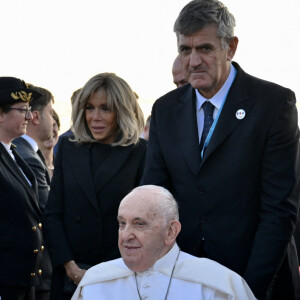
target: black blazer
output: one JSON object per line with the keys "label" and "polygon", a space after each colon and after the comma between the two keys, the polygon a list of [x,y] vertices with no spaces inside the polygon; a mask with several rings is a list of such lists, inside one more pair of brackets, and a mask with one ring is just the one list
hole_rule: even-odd
{"label": "black blazer", "polygon": [[[258,299],[263,299],[275,276],[282,264],[287,286],[281,283],[281,289],[285,295],[282,299],[290,299],[287,292],[296,286],[295,280],[299,280],[299,273],[291,263],[290,258],[285,255],[295,226],[299,196],[299,186],[296,180],[295,165],[299,135],[294,93],[290,90],[269,82],[247,75],[236,63],[237,75],[230,90],[218,122],[202,161],[200,154],[195,105],[195,90],[188,84],[171,92],[156,101],[153,107],[147,156],[142,184],[155,184],[164,186],[170,190],[179,203],[182,231],[179,235],[178,242],[183,251],[198,256],[201,243],[209,257],[235,271],[244,277]],[[246,114],[242,120],[236,118],[236,112],[242,108]],[[275,283],[274,288],[279,296]]]}
{"label": "black blazer", "polygon": [[[42,159],[27,141],[22,137],[20,137],[13,140],[13,144],[16,146],[16,150],[20,156],[24,159],[34,173],[37,180],[38,188],[38,194],[39,206],[42,212],[45,210],[46,204],[48,200],[48,196],[50,188],[50,178],[47,167],[45,163]],[[36,290],[50,290],[51,285],[51,281],[52,267],[51,262],[47,248],[46,246],[44,251],[43,256],[42,268],[43,272],[38,285],[36,285]]]}
{"label": "black blazer", "polygon": [[43,239],[41,229],[41,212],[38,205],[37,196],[37,184],[33,173],[29,167],[17,153],[13,151],[15,158],[32,185],[31,187],[17,165],[0,142],[0,241],[0,285],[21,286],[32,286],[38,283],[39,273],[41,267]]}
{"label": "black blazer", "polygon": [[43,212],[46,206],[47,201],[50,188],[50,179],[47,167],[38,154],[34,150],[30,144],[22,137],[20,137],[13,140],[13,144],[16,146],[16,150],[19,154],[26,162],[30,166],[34,173],[38,183],[38,188],[39,202],[40,208]]}
{"label": "black blazer", "polygon": [[135,187],[139,185],[143,170],[146,151],[146,141],[141,139],[136,146],[112,147],[110,156],[105,161],[97,170],[95,178],[92,176],[90,160],[90,144],[80,144],[70,141],[68,136],[62,138],[55,161],[55,169],[51,184],[50,192],[44,218],[45,222],[45,234],[54,269],[67,261],[74,260],[78,263],[85,263],[93,265],[105,261],[116,258],[120,256],[117,243],[118,233],[117,211],[120,201]]}

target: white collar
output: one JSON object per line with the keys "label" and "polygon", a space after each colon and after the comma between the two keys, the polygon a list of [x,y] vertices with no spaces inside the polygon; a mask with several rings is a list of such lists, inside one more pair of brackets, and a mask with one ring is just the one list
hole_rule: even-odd
{"label": "white collar", "polygon": [[195,88],[196,96],[196,108],[197,112],[200,110],[203,103],[208,100],[219,110],[221,106],[224,100],[224,99],[228,93],[231,86],[235,78],[237,71],[233,65],[231,65],[230,71],[229,75],[227,79],[220,90],[210,99],[207,99],[201,95],[199,91]]}
{"label": "white collar", "polygon": [[7,151],[10,156],[15,160],[15,158],[12,152],[11,148],[11,144],[7,144],[1,141],[2,144]]}
{"label": "white collar", "polygon": [[5,148],[8,152],[11,152],[11,148],[10,150],[11,147],[11,144],[7,144],[1,141],[1,142]]}
{"label": "white collar", "polygon": [[178,253],[180,250],[177,244],[175,243],[173,247],[170,249],[168,253],[167,253],[162,257],[156,261],[154,265],[145,271],[143,272],[137,272],[137,274],[141,276],[146,272],[157,271],[161,271],[162,269],[167,270],[167,274],[171,274],[174,264],[178,255]]}

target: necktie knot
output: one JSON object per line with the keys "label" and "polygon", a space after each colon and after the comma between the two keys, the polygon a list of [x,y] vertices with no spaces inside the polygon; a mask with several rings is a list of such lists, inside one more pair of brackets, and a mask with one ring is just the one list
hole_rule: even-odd
{"label": "necktie knot", "polygon": [[203,103],[202,106],[204,113],[205,117],[211,117],[213,116],[213,112],[215,107],[214,106],[211,102],[207,101]]}

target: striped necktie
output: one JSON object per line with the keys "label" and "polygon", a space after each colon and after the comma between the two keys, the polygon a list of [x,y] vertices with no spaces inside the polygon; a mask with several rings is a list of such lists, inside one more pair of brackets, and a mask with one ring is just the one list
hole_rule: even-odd
{"label": "striped necktie", "polygon": [[202,106],[204,113],[204,124],[201,138],[200,142],[200,146],[201,152],[210,129],[214,121],[213,116],[214,109],[215,107],[211,102],[207,101],[203,103]]}

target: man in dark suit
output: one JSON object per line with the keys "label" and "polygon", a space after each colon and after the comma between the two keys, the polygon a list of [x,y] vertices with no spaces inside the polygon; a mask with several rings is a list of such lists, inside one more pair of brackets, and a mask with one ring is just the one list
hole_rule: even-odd
{"label": "man in dark suit", "polygon": [[172,192],[179,205],[183,230],[179,236],[178,243],[182,250],[197,256],[204,256],[217,261],[235,271],[244,277],[258,299],[299,299],[299,273],[297,269],[297,258],[292,237],[297,216],[299,193],[296,172],[296,160],[299,135],[294,93],[290,90],[269,82],[251,76],[245,73],[238,64],[231,62],[237,48],[238,41],[233,32],[235,24],[234,18],[223,4],[216,0],[195,0],[185,6],[176,20],[174,27],[177,36],[179,53],[189,84],[170,92],[158,100],[153,107],[146,163],[142,184],[153,184],[165,186]]}
{"label": "man in dark suit", "polygon": [[[19,154],[28,164],[34,173],[38,183],[38,196],[40,209],[43,213],[47,203],[50,186],[50,179],[48,169],[44,158],[38,147],[38,144],[50,139],[53,133],[53,111],[52,104],[54,101],[54,97],[49,90],[31,85],[31,88],[43,96],[32,103],[31,109],[33,118],[28,122],[27,129],[27,133],[13,140],[16,150]],[[50,295],[51,277],[52,268],[49,254],[45,250],[43,260],[43,268],[44,272],[40,278],[40,282],[36,287],[36,300],[48,300]]]}
{"label": "man in dark suit", "polygon": [[38,182],[39,200],[39,204],[42,211],[45,209],[48,197],[50,185],[50,179],[47,167],[44,158],[39,150],[38,144],[50,139],[53,133],[53,112],[52,103],[54,102],[54,98],[50,91],[39,87],[32,86],[30,87],[40,93],[42,97],[32,103],[31,109],[33,117],[28,123],[27,129],[27,133],[16,139],[12,142],[17,146],[16,150],[32,169],[34,172]]}

